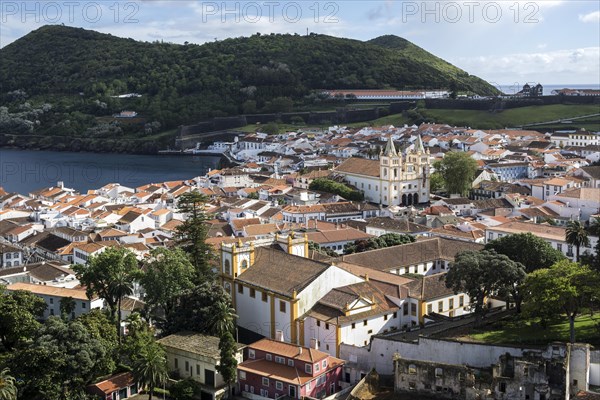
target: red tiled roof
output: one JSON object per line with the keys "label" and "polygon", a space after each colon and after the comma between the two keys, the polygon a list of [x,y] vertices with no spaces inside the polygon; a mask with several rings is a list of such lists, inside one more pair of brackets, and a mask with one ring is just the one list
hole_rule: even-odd
{"label": "red tiled roof", "polygon": [[134,383],[133,375],[129,372],[124,372],[113,376],[108,379],[92,385],[87,387],[98,390],[108,395],[109,394],[120,389],[130,386]]}

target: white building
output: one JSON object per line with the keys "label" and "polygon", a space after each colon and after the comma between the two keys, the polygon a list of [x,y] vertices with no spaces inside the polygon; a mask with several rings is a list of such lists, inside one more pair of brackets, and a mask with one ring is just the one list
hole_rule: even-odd
{"label": "white building", "polygon": [[107,246],[99,243],[81,243],[83,244],[76,245],[73,249],[73,264],[86,264],[91,256],[94,256],[99,254],[107,249]]}
{"label": "white building", "polygon": [[[157,341],[165,347],[167,358],[167,363],[170,373],[175,373],[182,379],[190,378],[201,384],[202,390],[202,399],[208,398],[213,399],[221,398],[227,392],[227,386],[222,375],[218,372],[217,367],[220,363],[219,338],[191,332],[179,332],[179,333],[167,336]],[[238,344],[238,352],[234,355],[239,365],[243,360],[242,351],[243,346]]]}
{"label": "white building", "polygon": [[410,205],[428,202],[430,193],[430,174],[431,162],[429,152],[424,149],[420,136],[418,138],[413,150],[409,152],[404,156],[396,151],[391,135],[384,151],[381,153],[378,161],[359,158],[349,158],[335,169],[335,173],[343,176],[346,182],[363,192],[366,200],[383,205]]}
{"label": "white building", "polygon": [[[486,243],[510,234],[523,233],[529,232],[543,239],[556,249],[560,251],[571,260],[575,260],[576,254],[574,247],[566,242],[566,228],[544,224],[537,224],[522,222],[509,222],[493,227],[486,228]],[[590,246],[580,248],[580,255],[587,253],[592,253],[598,238],[590,236]]]}
{"label": "white building", "polygon": [[552,204],[546,204],[549,208],[556,212],[562,217],[579,220],[588,220],[593,215],[600,213],[600,187],[596,188],[575,188],[566,190],[558,194],[550,196],[549,200],[557,200],[564,204],[564,210],[559,210],[552,206]]}
{"label": "white building", "polygon": [[0,269],[4,268],[8,268],[16,266],[19,266],[23,264],[23,253],[21,249],[14,246],[2,243],[0,246]]}
{"label": "white building", "polygon": [[47,307],[42,318],[46,319],[51,316],[60,316],[61,312],[60,305],[63,300],[72,298],[74,306],[71,316],[73,319],[94,309],[102,309],[104,306],[104,300],[99,298],[89,299],[84,289],[74,289],[36,284],[24,283],[14,283],[5,288],[12,291],[21,290],[30,292],[42,298],[46,303]]}
{"label": "white building", "polygon": [[551,139],[550,137],[551,142],[558,146],[567,147],[565,146],[584,147],[590,145],[600,145],[600,133],[588,132],[583,129],[580,131],[558,131],[552,134]]}
{"label": "white building", "polygon": [[413,274],[424,275],[432,275],[447,271],[451,263],[458,252],[468,250],[477,251],[483,249],[484,245],[471,242],[436,237],[422,240],[412,243],[347,255],[342,257],[343,262],[397,275]]}
{"label": "white building", "polygon": [[366,346],[370,341],[372,335],[400,329],[403,324],[411,324],[406,318],[402,318],[400,311],[401,305],[411,300],[404,298],[392,298],[387,296],[372,283],[367,281],[333,289],[328,293],[302,317],[303,333],[306,340],[310,340],[311,346],[337,357],[339,353],[341,343],[357,346]]}
{"label": "white building", "polygon": [[300,325],[299,316],[304,314],[326,294],[335,287],[361,282],[362,279],[334,265],[305,258],[308,254],[308,242],[306,237],[295,238],[290,235],[286,237],[275,235],[275,239],[264,239],[244,245],[240,242],[232,245],[221,245],[221,277],[225,290],[230,293],[238,316],[238,326],[273,339],[281,335],[285,341],[305,345],[304,330]]}

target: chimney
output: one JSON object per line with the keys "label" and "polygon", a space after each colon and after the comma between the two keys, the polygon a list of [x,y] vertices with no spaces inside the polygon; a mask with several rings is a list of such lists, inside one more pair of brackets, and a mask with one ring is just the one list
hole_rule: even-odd
{"label": "chimney", "polygon": [[302,355],[303,348],[300,346],[298,348],[298,355]]}
{"label": "chimney", "polygon": [[313,349],[318,350],[318,340],[316,338],[312,338],[310,341],[310,347]]}
{"label": "chimney", "polygon": [[284,341],[284,337],[283,332],[282,330],[277,330],[275,334],[275,340],[278,341],[282,342]]}

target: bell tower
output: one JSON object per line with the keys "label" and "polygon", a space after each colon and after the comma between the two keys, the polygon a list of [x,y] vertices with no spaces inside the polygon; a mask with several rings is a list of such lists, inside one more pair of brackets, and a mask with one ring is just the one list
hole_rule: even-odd
{"label": "bell tower", "polygon": [[385,148],[380,154],[380,178],[383,182],[387,182],[397,180],[400,175],[400,169],[402,161],[402,156],[398,154],[392,139],[390,135],[387,143]]}
{"label": "bell tower", "polygon": [[380,204],[387,205],[392,205],[397,194],[395,189],[399,188],[397,182],[401,181],[402,171],[402,155],[397,152],[391,134],[385,148],[380,154],[380,181],[379,187],[381,188],[380,195]]}

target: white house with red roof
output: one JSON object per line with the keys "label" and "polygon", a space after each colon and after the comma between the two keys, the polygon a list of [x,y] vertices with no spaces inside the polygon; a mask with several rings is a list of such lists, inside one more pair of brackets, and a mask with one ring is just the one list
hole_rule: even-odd
{"label": "white house with red roof", "polygon": [[276,398],[284,396],[294,399],[307,398],[321,398],[333,395],[342,389],[341,384],[344,361],[321,351],[312,348],[299,346],[265,338],[248,346],[248,358],[238,366],[238,383],[244,397],[253,398],[255,394],[265,398]]}

